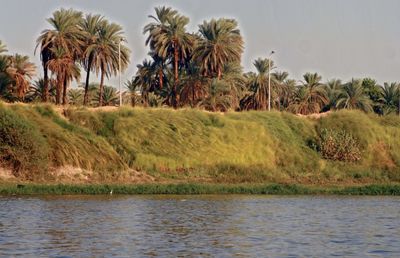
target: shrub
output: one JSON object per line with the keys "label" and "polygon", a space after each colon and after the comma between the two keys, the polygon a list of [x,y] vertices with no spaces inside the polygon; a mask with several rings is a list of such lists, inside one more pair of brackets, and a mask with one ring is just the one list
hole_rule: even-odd
{"label": "shrub", "polygon": [[351,134],[344,130],[340,130],[322,129],[320,134],[319,149],[324,159],[352,162],[357,161],[361,159],[361,154],[358,141]]}

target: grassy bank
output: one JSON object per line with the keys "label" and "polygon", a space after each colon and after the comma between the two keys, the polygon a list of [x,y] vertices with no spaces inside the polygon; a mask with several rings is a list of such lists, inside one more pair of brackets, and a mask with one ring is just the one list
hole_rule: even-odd
{"label": "grassy bank", "polygon": [[[339,111],[318,119],[305,118],[282,112],[248,112],[219,114],[190,109],[186,110],[126,108],[107,110],[98,110],[79,108],[73,108],[61,111],[45,105],[0,105],[0,133],[1,137],[0,154],[0,166],[11,169],[18,180],[30,180],[36,182],[57,182],[60,178],[56,168],[71,167],[83,169],[85,176],[74,181],[80,183],[95,183],[116,182],[131,183],[128,171],[140,171],[150,176],[157,182],[209,184],[255,184],[266,183],[314,185],[384,184],[400,182],[400,118],[393,116],[380,117],[356,111]],[[344,130],[355,137],[360,147],[360,159],[355,162],[336,161],[323,158],[317,144],[323,129],[336,130]]]}
{"label": "grassy bank", "polygon": [[209,184],[167,184],[111,185],[64,185],[60,184],[56,185],[39,185],[33,184],[23,185],[8,184],[4,185],[0,185],[0,195],[72,195],[76,194],[99,195],[110,194],[111,190],[115,194],[173,194],[177,195],[208,194],[258,194],[281,195],[315,195],[319,194],[336,195],[385,195],[400,196],[400,184],[382,185],[374,185],[343,187],[336,186],[322,187],[312,186],[292,185],[276,184],[254,185],[245,184],[241,185]]}

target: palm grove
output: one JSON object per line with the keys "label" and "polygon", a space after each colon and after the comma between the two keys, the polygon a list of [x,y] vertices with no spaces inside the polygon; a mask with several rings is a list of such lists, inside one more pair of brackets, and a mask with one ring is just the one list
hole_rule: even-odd
{"label": "palm grove", "polygon": [[[149,50],[149,57],[137,66],[137,73],[125,85],[127,90],[123,92],[124,102],[129,102],[132,106],[139,105],[147,107],[168,106],[175,108],[188,107],[200,108],[211,111],[246,110],[266,110],[270,97],[272,109],[302,114],[317,113],[337,109],[358,109],[383,115],[400,112],[400,84],[395,82],[379,85],[371,78],[355,79],[345,82],[335,79],[324,82],[318,73],[305,73],[301,82],[291,79],[286,71],[277,71],[273,61],[266,58],[258,58],[254,63],[255,72],[243,72],[241,65],[244,42],[236,20],[223,18],[208,20],[199,25],[197,33],[186,31],[190,19],[170,7],[158,7],[143,30]],[[118,74],[120,67],[123,72],[128,67],[130,50],[125,46],[124,33],[121,26],[108,20],[103,16],[83,13],[72,9],[59,9],[47,20],[51,28],[42,31],[38,38],[35,52],[42,60],[43,78],[35,79],[37,69],[27,56],[7,54],[6,46],[0,42],[0,98],[6,101],[43,102],[51,102],[61,105],[66,104],[92,106],[116,105],[118,101],[117,90],[113,87],[104,84],[105,79]],[[90,83],[90,74],[94,74],[100,78],[100,83]],[[69,87],[74,79],[80,87],[76,88]],[[267,94],[269,81],[271,86],[271,97]],[[82,76],[85,83],[80,83]]]}

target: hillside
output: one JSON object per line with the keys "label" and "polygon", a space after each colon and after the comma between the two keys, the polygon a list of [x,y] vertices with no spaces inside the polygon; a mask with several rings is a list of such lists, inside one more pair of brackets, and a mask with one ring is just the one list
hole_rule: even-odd
{"label": "hillside", "polygon": [[[124,183],[147,182],[267,183],[338,184],[400,182],[400,118],[393,116],[384,116],[370,115],[357,111],[338,111],[317,119],[296,116],[290,113],[278,112],[247,112],[219,114],[190,109],[175,110],[169,109],[158,109],[126,108],[106,110],[71,108],[59,113],[54,107],[45,105],[0,104],[0,174],[3,181],[22,180],[31,180],[37,182],[119,182]],[[359,147],[361,155],[359,161],[335,161],[323,158],[318,144],[322,133],[326,129],[337,131],[343,130],[353,136]]]}

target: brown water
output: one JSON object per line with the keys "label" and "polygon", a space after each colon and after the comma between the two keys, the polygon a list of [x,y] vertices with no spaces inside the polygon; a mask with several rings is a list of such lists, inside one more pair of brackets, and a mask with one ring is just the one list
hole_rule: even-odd
{"label": "brown water", "polygon": [[331,256],[360,257],[400,257],[400,197],[382,197],[260,196],[248,195],[152,196],[100,196],[20,197],[0,197],[0,256],[47,257],[96,257],[100,256],[133,257],[153,256],[168,257],[178,256],[227,257],[327,257]]}

